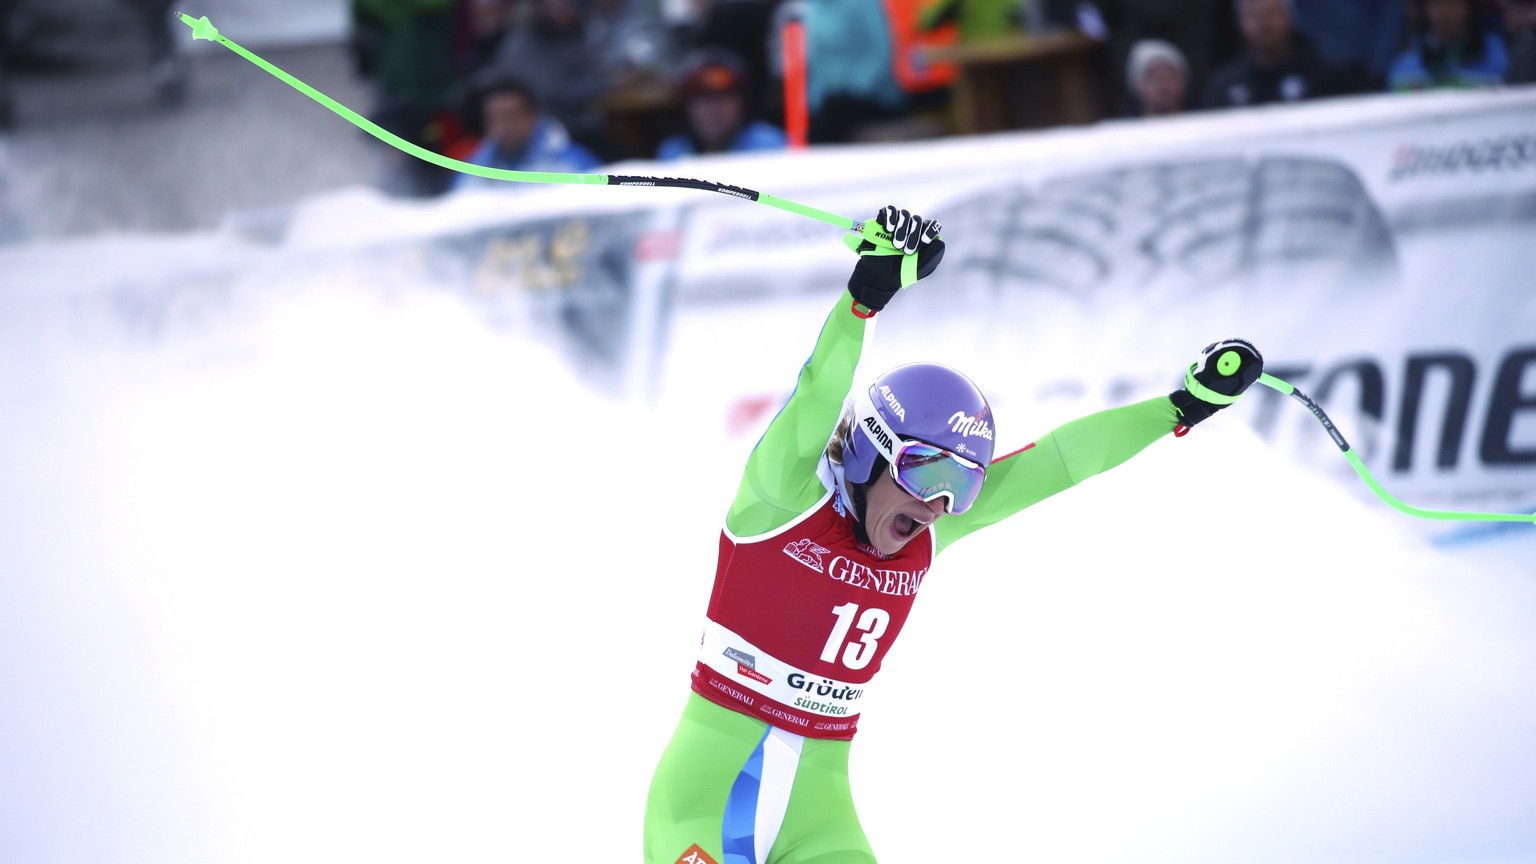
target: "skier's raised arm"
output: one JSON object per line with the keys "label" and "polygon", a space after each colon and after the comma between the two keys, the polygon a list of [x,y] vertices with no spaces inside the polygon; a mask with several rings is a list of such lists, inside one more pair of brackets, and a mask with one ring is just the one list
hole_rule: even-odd
{"label": "skier's raised arm", "polygon": [[940,549],[977,529],[997,522],[1093,476],[1122,464],[1168,433],[1181,434],[1231,404],[1258,380],[1263,368],[1263,357],[1253,344],[1243,339],[1231,339],[1207,345],[1186,370],[1184,386],[1172,393],[1081,417],[1063,424],[1026,447],[999,458],[989,466],[986,486],[972,510],[936,525]]}
{"label": "skier's raised arm", "polygon": [[816,471],[851,387],[871,321],[902,288],[934,272],[943,256],[945,243],[939,238],[940,223],[888,205],[865,228],[875,239],[862,239],[854,249],[859,255],[846,287],[829,313],[809,357],[800,369],[795,389],[753,449],[726,521],[732,531],[748,534],[762,533],[805,509],[826,493]]}

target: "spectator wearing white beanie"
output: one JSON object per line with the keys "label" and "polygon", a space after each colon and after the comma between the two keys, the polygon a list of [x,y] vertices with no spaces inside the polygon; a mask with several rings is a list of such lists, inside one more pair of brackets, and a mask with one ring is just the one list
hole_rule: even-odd
{"label": "spectator wearing white beanie", "polygon": [[1182,52],[1169,42],[1156,39],[1143,39],[1133,45],[1126,64],[1127,88],[1133,115],[1142,117],[1165,116],[1183,112],[1188,106],[1188,87],[1189,65]]}

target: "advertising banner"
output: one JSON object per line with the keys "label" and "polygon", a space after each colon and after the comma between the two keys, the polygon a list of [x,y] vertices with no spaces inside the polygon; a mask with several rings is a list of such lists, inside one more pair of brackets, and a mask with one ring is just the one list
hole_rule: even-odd
{"label": "advertising banner", "polygon": [[[919,358],[964,368],[994,399],[1002,446],[1021,446],[1063,419],[1177,387],[1181,367],[1209,342],[1240,335],[1260,345],[1271,371],[1319,401],[1382,483],[1413,504],[1451,509],[1536,509],[1536,176],[1536,89],[1379,96],[1046,131],[609,166],[615,174],[695,177],[726,182],[857,219],[889,202],[942,220],[948,252],[942,268],[883,312],[865,359],[870,371]],[[777,409],[853,263],[836,226],[730,196],[657,188],[507,184],[507,190],[456,194],[423,204],[350,191],[302,203],[245,237],[237,227],[199,237],[102,239],[59,248],[0,248],[0,267],[25,277],[0,296],[0,323],[23,320],[48,304],[154,338],[169,326],[198,327],[273,297],[322,288],[340,272],[382,291],[452,291],[519,336],[548,340],[599,388],[683,405],[715,430],[748,437]],[[1309,413],[1262,387],[1243,413],[1270,440],[1351,473]],[[728,393],[696,373],[732,368]]]}
{"label": "advertising banner", "polygon": [[[889,201],[942,219],[949,253],[938,273],[882,312],[872,363],[948,358],[1000,395],[999,417],[1021,416],[1030,428],[1008,430],[1026,438],[1078,413],[1176,387],[1178,366],[1204,344],[1231,336],[1251,338],[1265,351],[1270,370],[1322,403],[1373,472],[1396,494],[1421,506],[1533,509],[1536,492],[1536,243],[1536,92],[1346,100],[1239,114],[1195,115],[1165,124],[1120,122],[1044,135],[1001,136],[910,151],[909,158],[868,159],[869,170],[785,175],[774,192],[858,215]],[[807,348],[828,293],[846,279],[851,257],[811,221],[789,222],[770,211],[709,202],[690,208],[677,275],[678,335],[691,315],[711,328],[718,299],[815,296],[791,325],[797,351]],[[1350,473],[1312,416],[1275,392],[1261,389],[1244,414],[1266,435],[1287,446],[1312,449]],[[701,361],[672,355],[670,371]]]}

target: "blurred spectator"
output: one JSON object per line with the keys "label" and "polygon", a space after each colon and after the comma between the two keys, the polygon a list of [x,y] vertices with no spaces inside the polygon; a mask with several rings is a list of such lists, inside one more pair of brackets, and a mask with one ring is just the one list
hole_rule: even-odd
{"label": "blurred spectator", "polygon": [[774,11],[780,0],[693,0],[690,17],[679,29],[678,41],[684,50],[711,48],[725,49],[742,59],[754,89],[749,95],[749,103],[766,116],[782,115],[782,77],[778,72],[779,35],[774,28]]}
{"label": "blurred spectator", "polygon": [[467,82],[474,80],[484,72],[494,58],[501,41],[514,24],[517,8],[512,0],[459,0],[458,41],[458,63],[460,79]]}
{"label": "blurred spectator", "polygon": [[960,41],[970,41],[992,38],[1026,29],[1026,12],[1040,10],[1039,0],[957,0],[935,0],[922,10],[922,24],[925,29],[933,29],[942,24],[953,23],[958,26]]}
{"label": "blurred spectator", "polygon": [[751,88],[748,70],[740,59],[720,49],[704,49],[692,55],[684,67],[679,84],[685,116],[686,130],[662,140],[655,158],[663,161],[710,153],[743,152],[784,149],[787,145],[785,133],[780,129],[754,116],[750,111],[748,95]]}
{"label": "blurred spectator", "polygon": [[1137,42],[1131,49],[1126,72],[1130,115],[1140,117],[1167,116],[1184,112],[1189,106],[1189,69],[1187,61],[1177,47],[1163,40],[1148,39]]}
{"label": "blurred spectator", "polygon": [[1211,54],[1215,31],[1212,7],[1219,7],[1224,19],[1231,20],[1231,0],[1098,0],[1096,6],[1107,32],[1106,71],[1105,105],[1121,106],[1135,99],[1134,88],[1122,90],[1128,83],[1126,75],[1130,68],[1132,47],[1144,40],[1160,40],[1176,48],[1186,63],[1185,79],[1188,85],[1206,80],[1213,63]]}
{"label": "blurred spectator", "polygon": [[1502,0],[1502,28],[1507,41],[1512,45],[1531,32],[1536,32],[1536,0]]}
{"label": "blurred spectator", "polygon": [[1291,0],[1234,0],[1238,26],[1243,42],[1244,54],[1214,70],[1206,83],[1201,103],[1205,108],[1230,108],[1281,102],[1294,102],[1364,92],[1369,87],[1359,74],[1330,63],[1322,56],[1309,37],[1293,26]]}
{"label": "blurred spectator", "polygon": [[1324,57],[1336,65],[1355,68],[1368,78],[1367,88],[1378,90],[1384,85],[1389,67],[1406,45],[1408,16],[1403,0],[1294,0],[1296,26],[1313,40]]}
{"label": "blurred spectator", "polygon": [[864,128],[903,117],[910,108],[908,97],[895,78],[892,62],[892,44],[882,0],[824,0],[804,4],[806,66],[809,71],[806,96],[810,143],[840,143],[858,140]]}
{"label": "blurred spectator", "polygon": [[[597,156],[571,139],[557,119],[544,114],[531,90],[521,82],[508,78],[489,80],[477,93],[478,128],[484,130],[481,142],[464,161],[491,168],[522,171],[572,173],[586,173],[602,164]],[[517,184],[457,172],[452,186],[456,190],[472,188],[515,187]]]}
{"label": "blurred spectator", "polygon": [[1509,58],[1503,41],[1490,24],[1480,3],[1469,0],[1413,0],[1414,26],[1409,48],[1399,56],[1389,71],[1387,87],[1395,91],[1452,88],[1486,87],[1502,83],[1508,70]]}
{"label": "blurred spectator", "polygon": [[1504,0],[1502,21],[1504,33],[1511,46],[1530,33],[1536,32],[1536,0]]}
{"label": "blurred spectator", "polygon": [[530,17],[506,32],[487,71],[493,76],[514,78],[526,84],[546,113],[561,123],[573,139],[592,151],[605,157],[611,150],[599,99],[610,89],[609,65],[599,51],[600,44],[590,32],[588,0],[527,0],[533,4]]}
{"label": "blurred spectator", "polygon": [[929,55],[930,51],[949,48],[961,41],[961,30],[957,22],[942,18],[930,19],[928,13],[935,10],[927,8],[932,0],[882,0],[892,44],[892,62],[895,79],[911,100],[913,110],[946,108],[958,74],[958,67],[953,63],[934,62]]}
{"label": "blurred spectator", "polygon": [[1506,79],[1508,84],[1523,84],[1536,82],[1536,0],[1505,0],[1504,21],[1506,36],[1509,45],[1510,63]]}
{"label": "blurred spectator", "polygon": [[589,37],[594,43],[594,52],[606,62],[606,76],[611,86],[626,85],[642,81],[663,79],[676,62],[676,46],[663,20],[656,0],[590,0],[593,4],[590,16]]}
{"label": "blurred spectator", "polygon": [[[391,133],[434,152],[443,152],[442,122],[452,115],[458,76],[453,54],[453,0],[351,0],[352,31],[351,46],[357,73],[374,84],[375,94],[370,119]],[[453,173],[385,146],[380,149],[386,167],[382,183],[385,192],[413,197],[431,196],[446,191]]]}

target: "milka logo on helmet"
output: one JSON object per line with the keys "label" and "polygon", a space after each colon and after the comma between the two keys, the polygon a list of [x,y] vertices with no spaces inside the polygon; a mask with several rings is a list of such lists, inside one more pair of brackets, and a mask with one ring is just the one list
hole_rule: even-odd
{"label": "milka logo on helmet", "polygon": [[825,572],[822,556],[831,553],[830,549],[821,546],[808,539],[802,539],[791,542],[784,547],[784,553],[805,565],[818,572]]}
{"label": "milka logo on helmet", "polygon": [[905,412],[901,403],[896,397],[888,385],[881,385],[878,390],[882,395],[886,404],[894,414],[896,416],[904,422],[906,419]]}
{"label": "milka logo on helmet", "polygon": [[948,419],[951,431],[964,436],[978,436],[991,441],[995,435],[986,420],[968,415],[962,411],[958,411]]}

